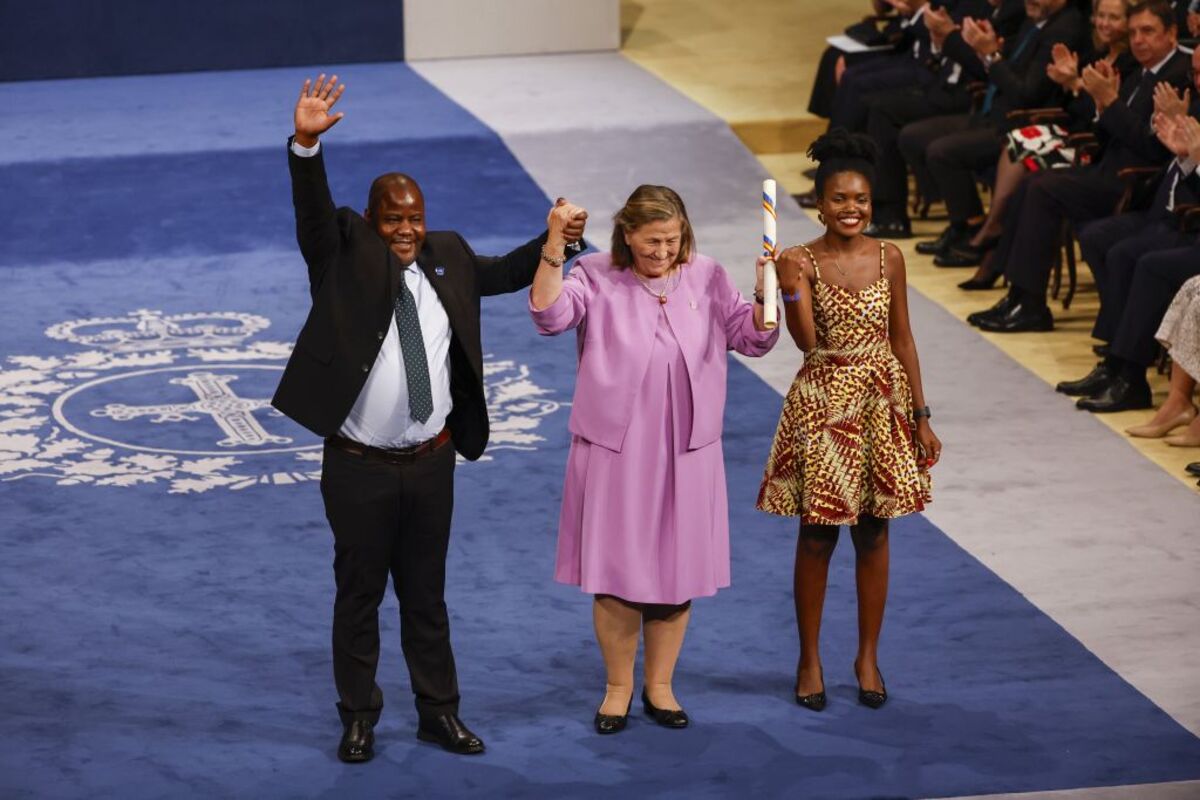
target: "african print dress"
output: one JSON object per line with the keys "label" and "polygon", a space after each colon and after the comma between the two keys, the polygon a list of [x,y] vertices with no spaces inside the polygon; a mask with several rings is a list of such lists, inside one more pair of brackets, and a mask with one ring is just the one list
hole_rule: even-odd
{"label": "african print dress", "polygon": [[929,474],[918,466],[911,423],[912,399],[906,372],[890,348],[888,333],[890,283],[883,274],[884,242],[880,243],[880,278],[857,293],[822,281],[815,256],[804,247],[814,266],[813,313],[817,341],[786,396],[757,502],[758,509],[783,516],[800,516],[802,524],[855,524],[861,513],[889,519],[922,510],[930,498]]}

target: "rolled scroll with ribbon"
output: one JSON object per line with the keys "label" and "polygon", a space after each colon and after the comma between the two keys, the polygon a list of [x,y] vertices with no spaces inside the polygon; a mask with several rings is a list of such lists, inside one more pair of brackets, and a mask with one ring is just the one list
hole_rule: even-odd
{"label": "rolled scroll with ribbon", "polygon": [[778,282],[774,259],[777,251],[776,228],[776,181],[772,179],[763,180],[762,193],[763,219],[763,255],[770,259],[764,267],[764,323],[767,328],[774,328],[777,324],[777,304]]}

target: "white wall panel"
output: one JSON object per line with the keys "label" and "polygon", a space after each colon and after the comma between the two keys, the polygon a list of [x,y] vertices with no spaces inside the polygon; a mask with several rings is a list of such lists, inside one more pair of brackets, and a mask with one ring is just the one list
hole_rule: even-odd
{"label": "white wall panel", "polygon": [[405,60],[612,50],[619,48],[620,34],[619,0],[404,0]]}

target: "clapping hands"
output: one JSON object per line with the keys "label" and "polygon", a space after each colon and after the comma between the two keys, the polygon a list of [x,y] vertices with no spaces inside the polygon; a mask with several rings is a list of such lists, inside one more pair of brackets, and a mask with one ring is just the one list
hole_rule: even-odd
{"label": "clapping hands", "polygon": [[1162,114],[1168,117],[1177,117],[1187,114],[1190,104],[1190,89],[1184,89],[1181,93],[1177,94],[1174,88],[1167,82],[1160,82],[1155,85],[1153,92],[1154,106],[1154,114]]}
{"label": "clapping hands", "polygon": [[295,130],[295,140],[300,146],[311,147],[318,141],[318,137],[343,118],[343,113],[330,114],[329,111],[345,91],[345,84],[337,85],[337,75],[333,75],[327,82],[325,74],[320,74],[315,83],[310,79],[305,80],[294,112]]}
{"label": "clapping hands", "polygon": [[1056,84],[1068,89],[1073,89],[1079,80],[1078,65],[1078,55],[1073,52],[1062,43],[1056,43],[1052,49],[1052,60],[1046,67],[1047,76]]}
{"label": "clapping hands", "polygon": [[985,19],[976,20],[971,18],[965,18],[962,27],[963,40],[981,57],[988,57],[1001,50],[1004,42],[1003,38],[999,37],[989,20]]}
{"label": "clapping hands", "polygon": [[1084,68],[1081,77],[1083,87],[1093,99],[1099,112],[1103,113],[1119,96],[1121,78],[1119,73],[1107,61],[1101,60]]}
{"label": "clapping hands", "polygon": [[1173,116],[1157,112],[1152,119],[1157,137],[1177,158],[1200,161],[1200,121],[1186,114]]}
{"label": "clapping hands", "polygon": [[931,42],[938,50],[942,47],[948,35],[959,27],[954,22],[946,8],[936,8],[930,7],[925,11],[924,21],[930,35]]}

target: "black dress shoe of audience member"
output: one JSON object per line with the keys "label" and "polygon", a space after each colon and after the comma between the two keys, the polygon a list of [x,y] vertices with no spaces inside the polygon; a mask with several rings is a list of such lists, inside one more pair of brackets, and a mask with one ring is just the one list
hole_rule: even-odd
{"label": "black dress shoe of audience member", "polygon": [[933,240],[919,242],[914,246],[917,252],[924,255],[936,255],[940,253],[950,245],[953,240],[960,235],[956,229],[951,225],[944,228],[937,238]]}
{"label": "black dress shoe of audience member", "polygon": [[1077,408],[1096,413],[1109,413],[1130,410],[1147,409],[1152,407],[1151,389],[1144,378],[1138,382],[1131,381],[1123,375],[1117,375],[1102,391],[1091,397],[1080,398],[1076,404]]}
{"label": "black dress shoe of audience member", "polygon": [[458,754],[481,754],[485,749],[483,741],[469,730],[457,715],[447,713],[434,717],[424,718],[420,720],[417,736],[419,740],[437,744],[446,750]]}
{"label": "black dress shoe of audience member", "polygon": [[1110,353],[1110,346],[1106,342],[1101,344],[1093,345],[1092,349],[1095,355],[1102,357],[1107,357]]}
{"label": "black dress shoe of audience member", "polygon": [[995,285],[1000,276],[1000,273],[988,273],[981,277],[973,277],[957,284],[958,288],[968,291],[978,291],[989,290],[995,287]]}
{"label": "black dress shoe of audience member", "polygon": [[873,238],[884,239],[907,239],[912,238],[911,223],[907,220],[894,221],[873,222],[864,229],[864,234]]}
{"label": "black dress shoe of audience member", "polygon": [[370,760],[373,756],[373,745],[374,741],[373,724],[370,720],[360,719],[354,719],[344,728],[344,732],[338,747],[337,756],[344,763],[363,763]]}
{"label": "black dress shoe of audience member", "polygon": [[994,318],[1000,318],[1012,308],[1015,302],[1011,293],[1006,295],[989,308],[969,314],[967,318],[968,323],[977,327],[983,319]]}
{"label": "black dress shoe of audience member", "polygon": [[819,203],[819,199],[814,189],[804,193],[793,195],[793,199],[803,208],[810,209],[814,209],[818,207]]}
{"label": "black dress shoe of audience member", "polygon": [[944,253],[935,256],[934,263],[936,267],[970,267],[979,266],[985,253],[982,249],[969,244],[950,246]]}
{"label": "black dress shoe of audience member", "polygon": [[1048,307],[1044,305],[1033,307],[1025,303],[1017,303],[1001,316],[997,317],[987,317],[980,320],[977,326],[982,330],[993,332],[1011,333],[1024,332],[1041,332],[1053,330],[1053,317]]}
{"label": "black dress shoe of audience member", "polygon": [[664,727],[675,729],[680,729],[688,727],[690,721],[686,712],[681,709],[673,710],[657,708],[651,702],[644,689],[642,696],[643,708],[646,714],[654,719],[657,724]]}
{"label": "black dress shoe of audience member", "polygon": [[1200,477],[1200,461],[1190,463],[1185,466],[1185,471],[1194,476]]}
{"label": "black dress shoe of audience member", "polygon": [[1097,394],[1105,388],[1115,377],[1114,373],[1105,362],[1101,360],[1084,378],[1073,381],[1062,381],[1055,386],[1056,391],[1070,396],[1089,397]]}

